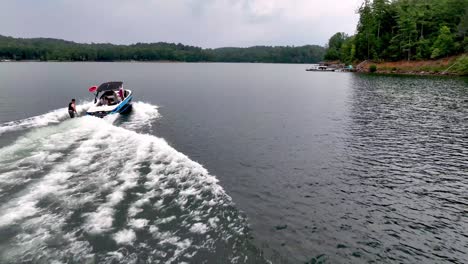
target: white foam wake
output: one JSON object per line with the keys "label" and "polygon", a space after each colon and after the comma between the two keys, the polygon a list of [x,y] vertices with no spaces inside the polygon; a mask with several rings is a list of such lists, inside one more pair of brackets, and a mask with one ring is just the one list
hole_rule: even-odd
{"label": "white foam wake", "polygon": [[[0,135],[8,132],[43,127],[53,124],[57,124],[70,118],[66,107],[60,109],[56,109],[44,114],[23,119],[0,124]],[[158,111],[158,107],[149,103],[139,102],[134,102],[132,111],[126,120],[122,121],[121,126],[128,129],[135,130],[150,127],[153,121],[160,116]],[[92,102],[85,102],[77,106],[77,111],[79,116],[83,116],[88,108],[92,106]],[[104,119],[111,123],[117,122],[120,116],[118,115],[109,115]]]}
{"label": "white foam wake", "polygon": [[[41,115],[30,117],[25,119],[7,122],[0,125],[0,135],[7,132],[16,131],[26,129],[39,127],[43,127],[52,124],[56,124],[69,118],[68,109],[66,108],[60,108]],[[77,105],[77,111],[80,115],[84,114],[87,109],[92,105],[92,102],[84,102],[84,103]]]}
{"label": "white foam wake", "polygon": [[[202,249],[206,252],[214,252],[216,247],[232,248],[235,243],[228,245],[219,245],[232,240],[235,234],[243,232],[244,224],[232,207],[231,198],[227,196],[215,177],[210,175],[202,166],[170,147],[164,140],[148,134],[142,134],[114,125],[106,120],[87,116],[62,122],[58,125],[36,129],[27,133],[11,145],[0,150],[0,230],[13,230],[13,236],[2,238],[8,244],[0,244],[0,262],[57,261],[88,262],[92,260],[105,263],[129,263],[135,255],[122,253],[125,247],[131,247],[134,252],[148,257],[145,261],[151,261],[171,263],[188,262]],[[158,115],[156,106],[137,102],[134,116],[121,125],[135,128],[140,120],[144,123]],[[109,248],[98,250],[102,240]],[[101,237],[97,241],[91,237]]]}
{"label": "white foam wake", "polygon": [[125,120],[117,126],[123,127],[127,129],[134,130],[138,130],[142,128],[152,128],[152,122],[156,119],[160,117],[159,111],[158,110],[158,106],[143,102],[139,101],[133,103],[133,108],[127,120]]}

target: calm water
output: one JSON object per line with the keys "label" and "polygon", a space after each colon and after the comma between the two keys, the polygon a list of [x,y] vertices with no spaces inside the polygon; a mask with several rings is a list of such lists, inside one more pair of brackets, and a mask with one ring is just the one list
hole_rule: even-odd
{"label": "calm water", "polygon": [[[72,263],[141,263],[152,262],[175,263],[262,263],[268,260],[274,263],[466,263],[468,257],[468,81],[464,79],[399,77],[305,72],[305,65],[238,64],[119,63],[1,63],[0,68],[0,236],[0,263],[48,263],[53,260]],[[71,97],[77,98],[82,112],[90,103],[87,87],[109,80],[123,80],[135,93],[134,111],[128,116],[116,116],[100,119],[85,117],[69,121],[64,108]]]}

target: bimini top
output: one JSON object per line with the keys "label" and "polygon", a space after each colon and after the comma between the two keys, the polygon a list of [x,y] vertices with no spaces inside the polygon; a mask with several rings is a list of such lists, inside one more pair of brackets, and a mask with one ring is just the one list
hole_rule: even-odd
{"label": "bimini top", "polygon": [[121,87],[122,87],[123,82],[119,81],[116,81],[112,82],[107,82],[102,84],[97,88],[97,92],[100,92],[113,90],[117,90]]}

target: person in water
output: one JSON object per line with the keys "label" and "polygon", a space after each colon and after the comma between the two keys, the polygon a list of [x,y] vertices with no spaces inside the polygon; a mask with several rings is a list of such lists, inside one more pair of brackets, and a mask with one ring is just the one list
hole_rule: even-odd
{"label": "person in water", "polygon": [[75,112],[77,115],[75,100],[76,99],[72,99],[68,106],[68,112],[70,116],[70,118],[74,118],[75,116]]}

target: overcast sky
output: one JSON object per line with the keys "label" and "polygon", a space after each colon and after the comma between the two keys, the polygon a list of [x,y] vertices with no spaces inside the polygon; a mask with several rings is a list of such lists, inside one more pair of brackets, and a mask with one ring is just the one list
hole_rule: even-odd
{"label": "overcast sky", "polygon": [[141,42],[174,42],[210,48],[230,46],[277,45],[297,45],[313,44],[324,45],[330,36],[339,31],[354,34],[358,17],[355,12],[363,0],[0,0],[0,35],[19,37],[50,37],[83,42],[108,42],[122,44]]}

